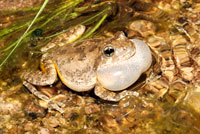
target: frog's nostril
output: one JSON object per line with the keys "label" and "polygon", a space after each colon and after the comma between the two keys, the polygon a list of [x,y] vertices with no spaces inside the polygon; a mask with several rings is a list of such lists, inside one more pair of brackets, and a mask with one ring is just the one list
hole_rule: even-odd
{"label": "frog's nostril", "polygon": [[123,31],[124,34],[127,38],[128,36],[127,32]]}

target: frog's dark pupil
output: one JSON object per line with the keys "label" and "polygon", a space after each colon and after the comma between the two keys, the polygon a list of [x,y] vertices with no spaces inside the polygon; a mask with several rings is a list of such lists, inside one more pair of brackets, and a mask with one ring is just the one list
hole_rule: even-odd
{"label": "frog's dark pupil", "polygon": [[107,48],[107,50],[106,48],[104,52],[106,56],[112,56],[114,52],[114,49],[112,48]]}

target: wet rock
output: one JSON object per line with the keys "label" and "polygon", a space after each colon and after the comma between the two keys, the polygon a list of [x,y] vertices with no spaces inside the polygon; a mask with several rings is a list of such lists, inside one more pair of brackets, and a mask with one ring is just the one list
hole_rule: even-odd
{"label": "wet rock", "polygon": [[108,132],[109,133],[113,133],[120,132],[120,130],[119,125],[114,117],[110,115],[104,115],[102,119],[100,120],[100,124],[104,131]]}
{"label": "wet rock", "polygon": [[3,129],[0,128],[0,134],[3,134]]}
{"label": "wet rock", "polygon": [[75,105],[80,106],[80,107],[85,106],[86,102],[86,101],[83,97],[78,95],[74,95],[73,97],[72,95],[71,102],[74,106]]}
{"label": "wet rock", "polygon": [[133,32],[138,32],[142,37],[146,37],[150,35],[154,35],[155,33],[156,27],[152,22],[144,20],[138,20],[131,22],[127,27],[128,30],[129,28],[128,35],[133,36],[135,35],[133,34],[138,35]]}
{"label": "wet rock", "polygon": [[61,126],[60,125],[59,118],[58,118],[54,116],[50,116],[50,117],[43,120],[43,124],[44,122],[45,126],[52,127],[53,128]]}
{"label": "wet rock", "polygon": [[26,113],[31,117],[34,119],[38,117],[44,117],[46,114],[46,110],[38,105],[36,105],[33,101],[29,100],[25,102],[24,110],[25,112]]}
{"label": "wet rock", "polygon": [[199,113],[200,113],[200,102],[199,104],[200,100],[200,87],[198,86],[199,87],[191,88],[190,87],[189,91],[184,99],[185,103],[189,105],[196,111]]}
{"label": "wet rock", "polygon": [[39,86],[38,89],[43,93],[49,97],[53,97],[53,96],[57,95],[57,93],[56,88],[50,87],[45,87]]}
{"label": "wet rock", "polygon": [[34,124],[33,123],[29,121],[30,122],[28,122],[24,125],[24,129],[25,131],[29,131],[33,129]]}
{"label": "wet rock", "polygon": [[39,5],[42,1],[43,0],[1,0],[0,3],[0,10],[15,10],[20,9],[29,8]]}
{"label": "wet rock", "polygon": [[4,99],[0,97],[0,113],[9,114],[15,114],[20,112],[22,108],[22,103],[18,100],[13,99],[11,98],[7,98],[5,101]]}
{"label": "wet rock", "polygon": [[46,128],[41,127],[40,130],[40,134],[50,134],[50,131]]}
{"label": "wet rock", "polygon": [[85,107],[85,112],[86,114],[90,114],[95,113],[100,111],[100,109],[99,105],[95,104],[90,105]]}

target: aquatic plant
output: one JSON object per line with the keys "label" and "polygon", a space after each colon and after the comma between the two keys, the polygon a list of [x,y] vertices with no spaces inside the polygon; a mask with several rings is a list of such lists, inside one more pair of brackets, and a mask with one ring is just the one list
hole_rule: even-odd
{"label": "aquatic plant", "polygon": [[[29,41],[32,33],[37,29],[45,29],[45,33],[52,32],[55,28],[56,33],[44,37],[44,39],[48,39],[67,31],[75,26],[79,24],[90,25],[92,24],[92,28],[87,31],[80,40],[87,38],[93,34],[100,26],[104,21],[110,14],[113,7],[110,5],[115,1],[107,1],[94,3],[92,2],[85,4],[86,2],[83,0],[65,0],[56,5],[48,4],[49,0],[45,0],[43,4],[40,8],[30,8],[22,10],[18,10],[14,11],[13,10],[5,12],[4,16],[22,12],[28,15],[25,16],[24,19],[18,21],[10,26],[0,30],[0,42],[8,39],[12,35],[16,35],[24,31],[26,31],[16,40],[12,40],[10,44],[6,45],[0,50],[0,54],[1,58],[0,69],[5,64],[14,52],[21,44],[25,44],[25,42]],[[60,23],[65,23],[65,26],[60,26]],[[27,16],[33,16],[31,18]],[[60,30],[59,27],[63,27]],[[30,19],[33,17],[34,19]]]}

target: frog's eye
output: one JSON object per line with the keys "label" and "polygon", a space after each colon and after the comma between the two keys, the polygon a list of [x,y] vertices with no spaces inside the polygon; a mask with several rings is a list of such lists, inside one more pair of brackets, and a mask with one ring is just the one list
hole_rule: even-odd
{"label": "frog's eye", "polygon": [[110,45],[106,45],[108,46],[105,46],[103,50],[103,54],[107,57],[110,57],[114,55],[114,51],[115,51],[114,47]]}

